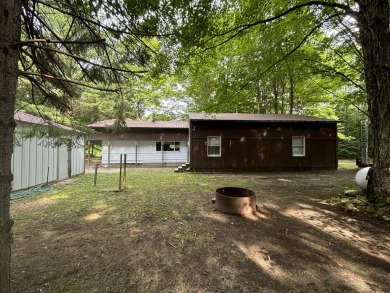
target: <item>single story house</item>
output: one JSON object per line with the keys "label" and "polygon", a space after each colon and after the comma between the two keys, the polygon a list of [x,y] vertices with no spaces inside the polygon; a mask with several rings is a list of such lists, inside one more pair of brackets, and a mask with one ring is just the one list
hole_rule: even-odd
{"label": "single story house", "polygon": [[192,171],[225,171],[240,170],[244,171],[271,170],[338,169],[338,156],[337,123],[341,121],[299,115],[279,114],[249,114],[227,113],[215,114],[189,113],[189,122],[190,167]]}
{"label": "single story house", "polygon": [[87,139],[93,141],[102,141],[102,164],[119,164],[120,154],[127,154],[127,163],[172,164],[180,164],[188,162],[192,171],[234,171],[285,170],[337,169],[338,165],[337,150],[338,146],[337,133],[337,124],[341,121],[300,115],[280,114],[249,114],[227,113],[212,114],[198,113],[189,113],[189,121],[142,121],[126,120],[126,130],[114,135],[108,128],[114,124],[114,120],[101,121],[88,126],[97,132]]}
{"label": "single story house", "polygon": [[[85,172],[84,163],[84,138],[79,136],[72,136],[73,130],[66,126],[60,124],[45,120],[39,117],[22,112],[15,112],[14,117],[16,123],[14,148],[12,157],[11,168],[13,175],[12,190],[15,191],[54,181],[71,177]],[[54,136],[50,136],[50,127],[61,129],[65,133],[69,133],[69,137],[66,135],[60,138]],[[60,139],[66,143],[66,145],[59,143]]]}
{"label": "single story house", "polygon": [[120,155],[126,155],[126,162],[134,164],[180,164],[188,161],[188,121],[151,121],[127,120],[125,130],[122,132],[114,134],[110,131],[110,127],[114,124],[115,120],[105,120],[89,125],[90,128],[96,131],[96,133],[88,137],[88,141],[102,141],[102,165],[120,164]]}

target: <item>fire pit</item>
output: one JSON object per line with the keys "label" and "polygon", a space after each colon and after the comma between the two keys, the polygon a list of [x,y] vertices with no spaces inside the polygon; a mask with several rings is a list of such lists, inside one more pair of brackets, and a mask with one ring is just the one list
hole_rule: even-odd
{"label": "fire pit", "polygon": [[256,196],[254,192],[248,189],[235,187],[224,187],[216,190],[215,206],[217,210],[224,213],[238,215],[242,216],[250,214],[256,212]]}

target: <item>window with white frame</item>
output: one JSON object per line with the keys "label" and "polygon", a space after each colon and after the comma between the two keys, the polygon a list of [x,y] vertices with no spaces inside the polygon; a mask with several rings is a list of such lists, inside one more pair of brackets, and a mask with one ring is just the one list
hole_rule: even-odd
{"label": "window with white frame", "polygon": [[207,139],[207,156],[210,157],[220,157],[221,155],[221,137],[219,136],[208,136]]}
{"label": "window with white frame", "polygon": [[159,152],[163,150],[164,151],[180,151],[180,142],[156,142],[156,151]]}
{"label": "window with white frame", "polygon": [[292,137],[292,155],[295,156],[305,156],[305,137],[301,136],[294,136],[296,137]]}

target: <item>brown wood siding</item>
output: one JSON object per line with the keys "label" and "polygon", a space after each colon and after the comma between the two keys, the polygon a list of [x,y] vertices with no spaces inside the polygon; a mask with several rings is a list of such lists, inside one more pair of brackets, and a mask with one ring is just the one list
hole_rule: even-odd
{"label": "brown wood siding", "polygon": [[[190,146],[191,169],[195,171],[208,170],[259,170],[282,169],[337,169],[337,123],[283,123],[229,122],[191,121],[190,126],[191,137]],[[207,136],[221,136],[221,157],[207,157]],[[292,136],[305,136],[305,157],[292,157]]]}

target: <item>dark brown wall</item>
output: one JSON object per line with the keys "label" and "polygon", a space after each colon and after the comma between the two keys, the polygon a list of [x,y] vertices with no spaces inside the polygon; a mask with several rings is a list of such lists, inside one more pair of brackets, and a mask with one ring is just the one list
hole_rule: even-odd
{"label": "dark brown wall", "polygon": [[[337,123],[266,123],[254,122],[190,121],[190,150],[191,170],[197,171],[206,170],[248,170],[258,170],[283,169],[287,170],[296,169],[337,169]],[[222,140],[221,157],[207,157],[207,136],[221,136]],[[305,136],[306,153],[305,157],[292,157],[292,136]]]}

